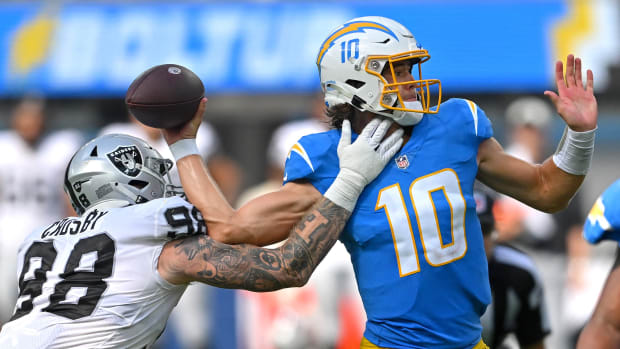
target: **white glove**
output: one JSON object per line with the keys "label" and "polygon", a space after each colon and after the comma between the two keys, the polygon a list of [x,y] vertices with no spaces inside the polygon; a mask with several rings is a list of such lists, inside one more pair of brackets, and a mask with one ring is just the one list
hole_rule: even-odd
{"label": "white glove", "polygon": [[375,118],[365,127],[355,142],[351,145],[351,126],[348,120],[343,120],[341,137],[337,149],[340,165],[340,170],[335,180],[325,193],[324,196],[336,204],[352,212],[356,204],[358,198],[365,186],[376,178],[385,166],[401,147],[403,141],[402,137],[404,132],[401,128],[382,141],[382,139],[393,122],[388,119],[382,120]]}

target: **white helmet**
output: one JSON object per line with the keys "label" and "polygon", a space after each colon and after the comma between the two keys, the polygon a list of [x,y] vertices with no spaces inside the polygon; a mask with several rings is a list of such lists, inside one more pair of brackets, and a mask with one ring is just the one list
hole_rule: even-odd
{"label": "white helmet", "polygon": [[[368,111],[390,117],[402,126],[413,125],[420,121],[424,113],[437,113],[441,99],[441,82],[436,79],[422,79],[421,63],[428,61],[430,56],[415,39],[409,30],[396,21],[384,17],[368,16],[353,19],[336,28],[321,45],[317,58],[317,63],[326,104],[330,107],[338,104],[347,103],[362,111]],[[418,65],[417,79],[413,70],[414,81],[395,82],[394,63],[413,59],[413,66]],[[414,102],[404,101],[398,89],[402,85],[414,85],[418,94],[418,100]],[[429,88],[433,85],[437,85],[436,111],[431,110],[431,92]],[[390,67],[394,83],[389,84],[381,74],[386,65]]]}
{"label": "white helmet", "polygon": [[136,204],[163,197],[173,192],[164,177],[173,166],[173,162],[168,159],[164,159],[156,150],[143,140],[132,136],[117,134],[109,134],[97,138],[82,146],[75,154],[69,163],[64,177],[64,188],[67,193],[76,212],[81,215],[90,207],[103,204],[116,206]]}

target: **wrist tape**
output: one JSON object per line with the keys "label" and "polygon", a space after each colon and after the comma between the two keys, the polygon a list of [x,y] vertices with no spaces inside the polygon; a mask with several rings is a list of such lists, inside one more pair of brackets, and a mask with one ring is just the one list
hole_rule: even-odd
{"label": "wrist tape", "polygon": [[352,171],[345,169],[341,169],[334,181],[324,194],[324,196],[337,205],[344,208],[350,212],[354,210],[359,196],[364,188],[364,180],[362,176]]}
{"label": "wrist tape", "polygon": [[196,140],[192,138],[193,139],[182,139],[177,141],[169,146],[171,152],[176,162],[185,157],[191,155],[199,155],[198,146],[197,148]]}
{"label": "wrist tape", "polygon": [[593,153],[596,128],[592,130],[581,132],[574,131],[566,127],[555,154],[552,159],[557,167],[568,173],[576,175],[586,175],[588,171]]}

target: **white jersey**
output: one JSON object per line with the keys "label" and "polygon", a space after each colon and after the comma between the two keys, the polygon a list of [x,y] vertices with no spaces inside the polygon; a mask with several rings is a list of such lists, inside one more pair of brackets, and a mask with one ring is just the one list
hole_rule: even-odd
{"label": "white jersey", "polygon": [[0,132],[0,147],[3,151],[0,161],[0,167],[4,170],[0,171],[0,232],[4,241],[8,240],[15,235],[16,244],[20,243],[33,229],[63,217],[67,214],[64,196],[62,179],[64,171],[72,155],[81,145],[83,140],[80,134],[75,131],[64,130],[54,132],[46,137],[34,148],[28,145],[16,132],[10,131]]}
{"label": "white jersey", "polygon": [[63,191],[63,174],[71,157],[84,140],[79,132],[72,130],[55,131],[43,138],[36,147],[29,146],[15,131],[0,131],[0,148],[2,152],[0,159],[0,226],[0,295],[0,322],[8,320],[15,302],[17,283],[15,276],[17,251],[20,244],[30,232],[44,225],[57,220],[67,215],[70,207],[69,202]]}
{"label": "white jersey", "polygon": [[146,203],[119,208],[91,208],[80,217],[66,218],[28,236],[18,251],[18,273],[20,293],[12,320],[4,325],[0,333],[0,348],[145,348],[153,344],[163,330],[169,315],[185,290],[186,285],[173,285],[163,279],[157,271],[158,258],[165,243],[172,239],[191,234],[205,233],[204,221],[195,207],[179,197],[152,200]]}

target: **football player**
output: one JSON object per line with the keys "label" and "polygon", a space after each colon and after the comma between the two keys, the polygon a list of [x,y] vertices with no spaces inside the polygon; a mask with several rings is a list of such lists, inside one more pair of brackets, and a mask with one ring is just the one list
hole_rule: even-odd
{"label": "football player", "polygon": [[[211,336],[211,323],[212,313],[204,310],[213,299],[214,292],[212,288],[197,284],[192,284],[186,290],[183,296],[171,314],[166,329],[162,336],[162,340],[158,343],[174,341],[178,342],[181,347],[190,348],[197,348],[206,346]],[[165,158],[172,158],[167,145],[161,134],[160,130],[140,123],[133,115],[128,115],[128,121],[109,124],[100,130],[98,136],[117,133],[130,135],[144,140],[154,148]],[[224,158],[218,154],[221,147],[220,141],[215,129],[208,123],[204,122],[198,130],[196,140],[201,155],[205,160],[211,173],[220,173],[225,171],[217,165],[223,163],[218,160]],[[237,172],[227,171],[227,176],[212,176],[229,201],[232,193],[236,192],[237,187],[234,183],[239,176]],[[173,167],[168,174],[172,185],[180,186],[180,181],[175,167]],[[194,326],[186,326],[189,321]]]}
{"label": "football player", "polygon": [[[616,252],[616,259],[611,270],[592,315],[578,339],[577,348],[587,349],[608,348],[620,348],[620,267],[620,247]],[[595,244],[603,240],[612,240],[620,243],[620,179],[612,183],[595,202],[585,222],[583,234],[585,239],[589,242]]]}
{"label": "football player", "polygon": [[[402,143],[402,133],[394,133],[382,141],[390,123],[377,119],[369,124],[355,142],[351,143],[350,125],[345,125],[338,151],[342,171],[323,199],[300,221],[286,243],[277,249],[265,249],[247,245],[226,246],[205,235],[206,229],[199,210],[178,196],[167,197],[167,182],[164,177],[172,166],[172,162],[163,158],[155,149],[140,139],[124,135],[108,135],[97,138],[80,148],[68,165],[64,179],[65,189],[79,217],[65,218],[29,235],[22,244],[18,253],[19,296],[13,316],[0,333],[0,348],[144,348],[150,346],[163,330],[169,315],[190,282],[197,281],[220,287],[265,291],[303,285],[317,265],[337,239],[364,186],[375,178]],[[205,99],[197,112],[204,113]]]}
{"label": "football player", "polygon": [[3,151],[0,157],[0,234],[0,307],[0,321],[7,321],[11,316],[16,297],[17,281],[15,277],[17,250],[24,238],[34,229],[71,214],[72,210],[62,190],[62,175],[67,162],[84,141],[80,132],[68,129],[58,130],[46,130],[45,100],[33,97],[24,97],[15,107],[10,118],[11,129],[0,131],[0,147]]}
{"label": "football player", "polygon": [[[442,103],[440,80],[422,78],[422,64],[431,58],[405,26],[384,17],[361,17],[349,21],[334,30],[319,48],[317,64],[333,130],[303,137],[292,147],[286,163],[283,187],[277,192],[264,195],[234,211],[221,195],[216,201],[217,190],[208,179],[208,173],[197,156],[187,156],[177,162],[182,183],[191,202],[207,214],[205,218],[211,235],[226,242],[249,242],[259,245],[269,244],[286,238],[290,228],[325,192],[338,173],[336,146],[344,120],[350,120],[354,131],[359,133],[369,121],[378,116],[396,121],[390,131],[405,128],[405,143],[392,162],[362,193],[350,220],[340,238],[349,251],[367,316],[362,348],[482,348],[480,317],[491,300],[486,259],[472,192],[476,177],[492,188],[545,212],[553,212],[564,208],[580,186],[588,170],[592,154],[597,117],[597,104],[593,92],[593,73],[588,69],[584,88],[581,60],[569,54],[565,74],[562,61],[555,64],[555,76],[558,92],[545,91],[568,126],[555,155],[536,166],[506,154],[493,136],[491,124],[482,109],[473,102],[463,99],[451,99]],[[194,119],[179,130],[163,130],[173,153],[187,154],[196,153],[193,137],[201,119]]]}

